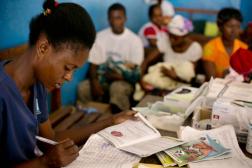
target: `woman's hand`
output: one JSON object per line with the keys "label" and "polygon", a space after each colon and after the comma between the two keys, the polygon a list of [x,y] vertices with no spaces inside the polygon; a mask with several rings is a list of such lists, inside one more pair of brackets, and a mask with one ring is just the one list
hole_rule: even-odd
{"label": "woman's hand", "polygon": [[171,69],[167,69],[167,68],[163,66],[162,68],[161,66],[161,71],[164,75],[169,77],[173,79],[174,80],[178,79],[177,78],[177,75],[174,68],[172,66]]}
{"label": "woman's hand", "polygon": [[146,82],[142,79],[141,81],[140,79],[140,84],[141,88],[145,90],[146,91],[153,91],[151,90],[155,89],[152,85]]}
{"label": "woman's hand", "polygon": [[43,160],[48,167],[56,168],[65,166],[69,164],[76,159],[79,155],[79,150],[72,140],[68,139],[65,140],[57,144],[52,146],[43,157]]}
{"label": "woman's hand", "polygon": [[134,119],[132,120],[138,119],[134,116],[136,113],[137,112],[133,111],[128,110],[130,111],[125,111],[117,114],[112,117],[112,121],[113,125],[122,123],[123,122],[129,119]]}

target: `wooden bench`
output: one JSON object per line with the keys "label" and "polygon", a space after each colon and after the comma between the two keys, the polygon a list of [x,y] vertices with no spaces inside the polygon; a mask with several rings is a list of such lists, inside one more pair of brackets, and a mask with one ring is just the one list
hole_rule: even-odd
{"label": "wooden bench", "polygon": [[61,108],[52,113],[49,117],[50,120],[52,124],[53,129],[56,131],[62,131],[67,129],[74,128],[82,126],[99,121],[108,117],[112,115],[110,111],[110,106],[107,104],[96,102],[90,102],[86,104],[82,104],[82,109],[88,109],[92,108],[97,110],[97,112],[88,113],[83,111],[78,110],[76,107],[72,106],[61,107]]}

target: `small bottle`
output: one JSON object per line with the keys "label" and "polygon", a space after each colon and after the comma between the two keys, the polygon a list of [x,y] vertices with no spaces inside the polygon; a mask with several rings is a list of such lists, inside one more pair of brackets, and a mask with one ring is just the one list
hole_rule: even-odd
{"label": "small bottle", "polygon": [[250,120],[248,130],[248,135],[247,139],[246,148],[247,152],[248,152],[252,154],[252,120]]}

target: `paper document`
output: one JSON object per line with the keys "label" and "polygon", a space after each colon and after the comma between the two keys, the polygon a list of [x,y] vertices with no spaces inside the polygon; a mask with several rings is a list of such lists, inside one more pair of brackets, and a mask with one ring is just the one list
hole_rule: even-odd
{"label": "paper document", "polygon": [[163,152],[158,152],[156,155],[162,164],[164,168],[165,167],[173,166],[177,165],[171,157],[164,152],[162,151]]}
{"label": "paper document", "polygon": [[166,153],[180,166],[186,165],[190,162],[194,162],[206,160],[219,157],[229,153],[231,149],[228,149],[224,148],[221,144],[217,143],[216,140],[207,135],[205,136],[206,135],[198,137],[196,140],[193,140],[179,146],[166,150],[165,153]]}
{"label": "paper document", "polygon": [[143,157],[149,156],[156,153],[164,150],[184,143],[185,142],[177,141],[168,138],[162,137],[157,129],[156,129],[139,113],[137,114],[140,116],[139,120],[135,121],[132,120],[128,120],[120,124],[109,127],[97,133],[102,136],[108,140],[112,143],[118,148],[120,149],[137,155]]}
{"label": "paper document", "polygon": [[117,168],[131,168],[140,161],[141,158],[135,155],[128,153],[127,153],[116,148],[105,139],[99,135],[97,134],[93,134],[88,140],[84,146],[79,153],[79,157],[73,162],[69,165],[68,164],[67,168]]}
{"label": "paper document", "polygon": [[173,100],[182,101],[188,103],[189,103],[198,96],[197,93],[199,89],[197,88],[186,86],[181,86],[183,87],[178,88],[165,96],[164,97],[164,101],[169,100]]}
{"label": "paper document", "polygon": [[180,130],[179,137],[184,140],[186,140],[186,141],[195,139],[195,137],[204,135],[208,135],[212,138],[218,140],[220,144],[221,144],[226,148],[231,149],[231,157],[225,159],[211,160],[200,162],[194,163],[190,163],[188,164],[190,168],[251,168],[252,166],[252,160],[246,157],[243,153],[239,147],[237,139],[235,133],[234,128],[230,125],[226,125],[212,130],[200,131],[190,127],[185,127]]}

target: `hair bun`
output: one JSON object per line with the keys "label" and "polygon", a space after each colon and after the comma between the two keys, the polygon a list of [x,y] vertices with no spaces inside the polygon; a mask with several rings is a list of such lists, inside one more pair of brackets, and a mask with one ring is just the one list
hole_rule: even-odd
{"label": "hair bun", "polygon": [[45,0],[44,5],[43,3],[43,8],[45,11],[49,9],[52,11],[57,7],[58,4],[59,3],[54,0]]}

